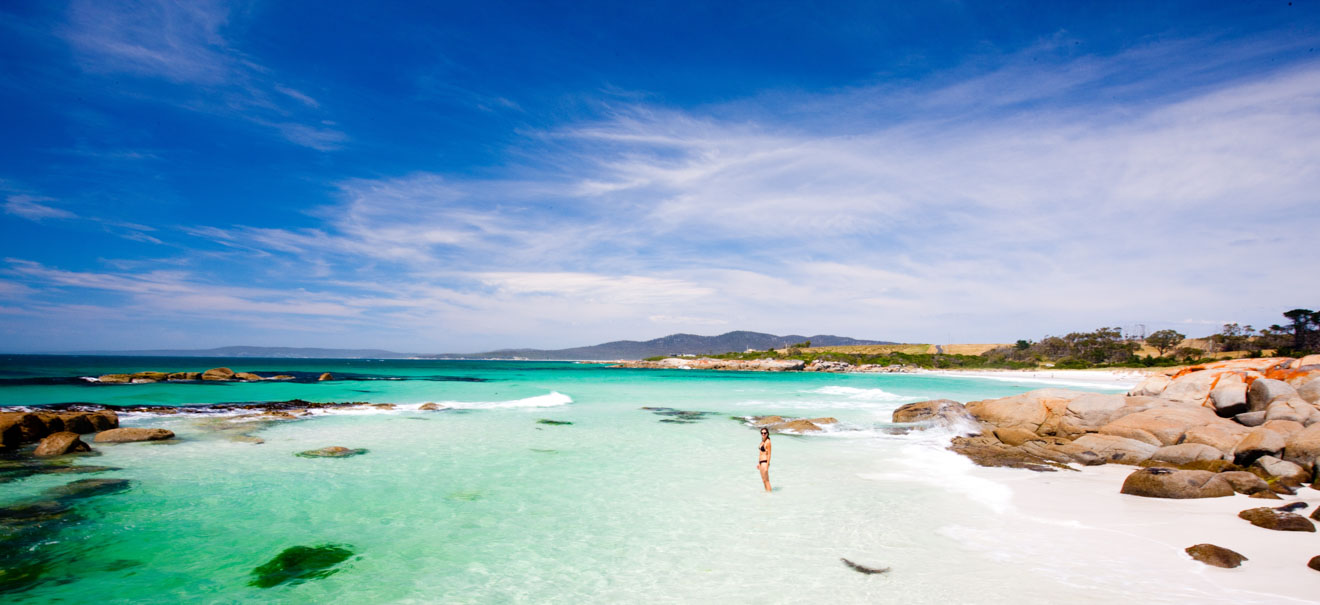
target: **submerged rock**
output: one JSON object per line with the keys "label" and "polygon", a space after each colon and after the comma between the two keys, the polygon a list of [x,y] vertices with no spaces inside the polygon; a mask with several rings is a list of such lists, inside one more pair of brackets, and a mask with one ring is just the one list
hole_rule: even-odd
{"label": "submerged rock", "polygon": [[1240,566],[1242,562],[1248,560],[1245,556],[1226,548],[1211,544],[1198,544],[1184,549],[1192,558],[1212,566],[1224,568],[1235,568]]}
{"label": "submerged rock", "polygon": [[127,479],[102,478],[83,479],[45,490],[44,495],[62,500],[75,499],[80,499],[120,492],[130,488],[132,482]]}
{"label": "submerged rock", "polygon": [[566,426],[574,424],[569,421],[561,421],[549,419],[537,419],[537,424],[556,426]]}
{"label": "submerged rock", "polygon": [[103,431],[97,434],[94,441],[98,443],[116,443],[150,441],[170,439],[175,436],[173,432],[165,429],[153,428],[120,428]]}
{"label": "submerged rock", "polygon": [[1260,507],[1241,511],[1238,516],[1256,526],[1277,531],[1291,531],[1312,532],[1316,531],[1314,524],[1305,517],[1289,512],[1283,512],[1267,507]]}
{"label": "submerged rock", "polygon": [[368,449],[353,449],[340,446],[331,446],[319,449],[303,451],[295,454],[300,457],[311,458],[342,458],[355,456],[367,453]]}
{"label": "submerged rock", "polygon": [[283,551],[266,563],[252,570],[253,578],[248,585],[263,588],[270,588],[284,583],[297,584],[310,580],[324,578],[338,571],[332,568],[352,556],[353,552],[343,545],[326,544],[317,546],[294,546]]}
{"label": "submerged rock", "polygon": [[34,450],[33,455],[38,458],[59,456],[71,453],[92,451],[90,447],[80,439],[78,433],[66,432],[55,433],[44,438]]}

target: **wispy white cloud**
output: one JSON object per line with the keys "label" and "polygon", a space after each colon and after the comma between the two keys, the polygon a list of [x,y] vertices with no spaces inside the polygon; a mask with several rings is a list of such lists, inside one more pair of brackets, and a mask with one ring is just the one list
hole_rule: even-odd
{"label": "wispy white cloud", "polygon": [[[334,183],[337,201],[311,213],[320,224],[300,229],[253,225],[191,227],[186,232],[224,248],[225,264],[307,287],[301,295],[236,287],[234,277],[158,272],[94,277],[13,263],[10,276],[32,288],[79,287],[122,292],[157,312],[232,309],[305,327],[323,319],[371,326],[449,350],[510,345],[564,346],[674,331],[708,331],[712,326],[923,341],[993,341],[1179,317],[1231,317],[1243,323],[1268,324],[1279,310],[1320,300],[1320,286],[1297,273],[1319,261],[1310,251],[1319,217],[1320,65],[1312,63],[1230,79],[1208,77],[1185,89],[1152,94],[1162,50],[1142,48],[1117,57],[1057,58],[1043,70],[1016,58],[1001,68],[906,89],[891,82],[793,99],[793,107],[748,109],[749,100],[698,111],[667,108],[639,100],[612,103],[598,119],[528,134],[539,148],[524,152],[525,163],[483,178],[426,171]],[[1275,286],[1268,304],[1242,302],[1246,281]],[[1191,320],[1163,324],[1202,329]],[[1176,50],[1194,54],[1196,40]]]}
{"label": "wispy white cloud", "polygon": [[65,210],[48,205],[54,199],[33,196],[24,194],[7,195],[3,210],[8,214],[35,221],[40,221],[46,219],[60,219],[75,218],[74,214]]}
{"label": "wispy white cloud", "polygon": [[[67,23],[57,31],[72,47],[78,65],[86,72],[109,76],[128,74],[180,84],[176,97],[158,97],[163,101],[185,108],[245,121],[274,130],[291,143],[325,152],[340,149],[349,136],[317,117],[298,118],[305,111],[315,112],[322,107],[313,97],[277,79],[275,74],[229,42],[224,31],[230,20],[230,3],[218,1],[135,0],[128,2],[102,2],[94,0],[76,0],[70,5]],[[127,83],[119,82],[116,87],[127,87]]]}

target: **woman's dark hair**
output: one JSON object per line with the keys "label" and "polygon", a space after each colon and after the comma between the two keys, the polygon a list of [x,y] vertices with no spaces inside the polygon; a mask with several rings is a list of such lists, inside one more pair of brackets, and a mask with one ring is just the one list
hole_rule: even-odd
{"label": "woman's dark hair", "polygon": [[769,432],[768,428],[765,427],[761,427],[760,432],[763,434],[768,436]]}

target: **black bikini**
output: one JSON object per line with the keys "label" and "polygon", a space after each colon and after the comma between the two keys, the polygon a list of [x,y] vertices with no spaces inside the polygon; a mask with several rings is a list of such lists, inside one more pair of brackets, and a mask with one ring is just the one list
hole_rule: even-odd
{"label": "black bikini", "polygon": [[[761,460],[757,463],[759,464],[764,463],[768,464],[770,460],[766,459],[768,460]],[[765,446],[763,443],[760,447],[760,450],[763,454],[765,451]]]}

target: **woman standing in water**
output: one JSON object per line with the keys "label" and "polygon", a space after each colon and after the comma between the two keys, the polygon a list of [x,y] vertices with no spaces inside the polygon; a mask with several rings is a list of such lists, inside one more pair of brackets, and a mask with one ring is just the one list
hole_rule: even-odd
{"label": "woman standing in water", "polygon": [[759,453],[759,460],[757,467],[760,472],[766,493],[771,491],[771,486],[768,475],[769,464],[771,455],[771,443],[768,428],[760,428],[761,438]]}

